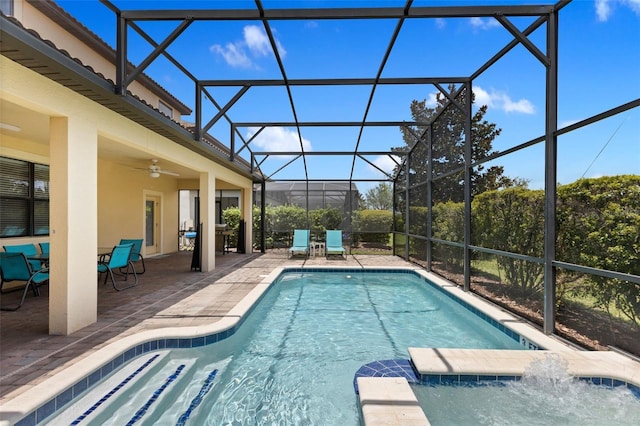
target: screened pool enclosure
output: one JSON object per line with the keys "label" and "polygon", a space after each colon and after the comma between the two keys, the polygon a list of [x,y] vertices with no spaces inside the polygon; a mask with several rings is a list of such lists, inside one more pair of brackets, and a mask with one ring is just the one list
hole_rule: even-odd
{"label": "screened pool enclosure", "polygon": [[[591,163],[579,164],[575,151],[591,152],[596,159],[608,138],[630,126],[621,120],[640,111],[640,88],[609,73],[594,73],[593,86],[609,86],[611,97],[581,98],[592,88],[571,86],[572,73],[589,73],[589,66],[563,62],[565,53],[582,49],[586,58],[593,46],[580,44],[589,34],[571,26],[571,17],[584,12],[585,2],[497,3],[446,1],[337,2],[313,8],[304,2],[275,3],[259,1],[205,2],[200,9],[126,10],[127,2],[103,2],[117,16],[118,92],[127,94],[127,84],[143,71],[153,76],[153,62],[159,61],[177,68],[194,98],[180,99],[194,110],[190,134],[199,151],[253,177],[254,251],[268,250],[296,225],[321,232],[336,227],[343,229],[347,245],[355,246],[372,233],[395,254],[442,275],[458,285],[504,305],[540,325],[549,334],[587,324],[578,333],[637,354],[640,337],[640,165],[640,145],[639,133],[630,132],[625,153],[604,160],[620,166],[606,176],[588,173]],[[181,38],[189,34],[215,34],[217,28],[233,25],[261,34],[264,65],[225,74],[219,65],[200,66],[201,51],[185,51]],[[265,211],[276,206],[295,206],[304,210],[303,223],[270,223]],[[367,198],[383,185],[390,185],[390,207],[383,213],[372,213]],[[638,59],[632,40],[621,37],[619,41],[603,40],[597,52],[599,64],[627,59],[607,56],[606,42],[629,43],[629,57]],[[329,50],[321,50],[313,29],[321,26],[337,28]],[[305,67],[289,65],[291,55],[305,55]],[[598,329],[605,322],[617,324],[615,334]],[[210,52],[226,53],[223,42],[210,46]],[[574,321],[568,310],[582,312],[581,321]],[[306,47],[297,51],[290,42],[295,39]],[[147,43],[146,50],[133,50],[130,45]],[[127,60],[138,65],[132,70],[122,66]],[[288,143],[268,143],[284,135]]]}

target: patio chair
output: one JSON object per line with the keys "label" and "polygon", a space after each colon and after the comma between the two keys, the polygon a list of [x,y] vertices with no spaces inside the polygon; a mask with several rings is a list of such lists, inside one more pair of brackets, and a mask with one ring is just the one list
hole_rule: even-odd
{"label": "patio chair", "polygon": [[[6,252],[17,253],[23,253],[27,257],[38,254],[35,244],[21,244],[19,245],[5,245],[4,248]],[[42,261],[33,259],[35,260],[28,260],[32,267],[33,271],[39,271],[43,266]]]}
{"label": "patio chair", "polygon": [[342,230],[326,230],[325,256],[328,258],[330,254],[339,254],[346,259],[346,251],[342,244]]}
{"label": "patio chair", "polygon": [[[110,276],[114,289],[118,291],[130,288],[136,285],[138,280],[136,271],[131,260],[131,255],[133,248],[133,244],[128,244],[118,245],[114,246],[110,254],[107,254],[98,261],[97,269],[99,274],[106,273],[104,281],[105,285],[108,277]],[[125,287],[118,287],[115,280],[114,271],[118,271],[122,268],[128,268],[130,267],[134,276],[134,283]],[[128,279],[128,274],[125,274],[124,281]]]}
{"label": "patio chair", "polygon": [[50,243],[48,242],[41,242],[40,244],[39,242],[40,252],[43,254],[49,254]]}
{"label": "patio chair", "polygon": [[0,289],[5,282],[18,281],[24,281],[25,285],[22,297],[19,304],[14,308],[1,307],[0,310],[7,311],[15,311],[21,307],[25,300],[29,288],[31,288],[35,296],[40,295],[39,286],[43,285],[49,281],[49,276],[48,269],[44,268],[34,271],[31,266],[24,253],[20,252],[0,252],[0,280],[1,278]]}
{"label": "patio chair", "polygon": [[[121,239],[119,245],[128,244],[133,244],[133,247],[131,255],[131,261],[134,266],[138,262],[140,262],[142,266],[142,271],[135,271],[139,274],[144,274],[146,270],[143,255],[142,257],[141,252],[143,241],[143,239]],[[124,272],[121,268],[121,273],[128,274],[129,272],[127,268]]]}
{"label": "patio chair", "polygon": [[294,231],[292,246],[289,249],[290,254],[290,258],[297,253],[303,253],[307,258],[309,255],[309,242],[310,230],[296,229]]}

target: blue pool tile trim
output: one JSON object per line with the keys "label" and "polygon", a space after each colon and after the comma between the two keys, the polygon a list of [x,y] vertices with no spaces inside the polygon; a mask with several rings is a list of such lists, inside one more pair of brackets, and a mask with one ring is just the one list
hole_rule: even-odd
{"label": "blue pool tile trim", "polygon": [[[491,384],[501,384],[505,382],[522,380],[522,375],[468,375],[446,374],[418,374],[410,359],[391,359],[371,362],[360,367],[355,374],[353,382],[355,394],[359,394],[357,383],[357,377],[403,377],[411,384],[430,386],[485,386]],[[575,379],[587,382],[591,384],[611,388],[622,386],[627,388],[640,401],[640,387],[624,381],[605,377],[586,377],[576,376]]]}
{"label": "blue pool tile trim", "polygon": [[407,359],[390,359],[386,360],[376,361],[366,364],[359,368],[354,377],[353,384],[356,395],[359,394],[357,382],[358,377],[405,377],[409,383],[418,383],[420,382],[419,378],[411,361]]}
{"label": "blue pool tile trim", "polygon": [[156,390],[153,394],[147,401],[134,415],[129,421],[126,426],[132,426],[144,416],[152,404],[156,402],[157,400],[166,389],[169,386],[178,378],[185,366],[186,365],[182,364],[177,367],[176,371],[165,380],[161,387]]}
{"label": "blue pool tile trim", "polygon": [[73,421],[70,425],[78,425],[90,415],[98,408],[120,390],[128,383],[134,378],[148,367],[159,355],[155,355],[148,360],[131,374],[118,384],[115,388],[111,390],[98,401],[82,414]]}
{"label": "blue pool tile trim", "polygon": [[202,400],[211,389],[213,385],[213,381],[218,371],[219,370],[215,369],[209,375],[205,381],[198,394],[191,402],[189,407],[179,418],[175,426],[184,426],[194,410],[199,406]]}
{"label": "blue pool tile trim", "polygon": [[[515,375],[466,375],[444,374],[423,374],[419,376],[416,384],[431,386],[443,385],[462,386],[481,386],[491,384],[499,384],[504,382],[521,380],[523,376]],[[626,387],[636,398],[640,400],[640,387],[626,381],[605,377],[592,377],[574,376],[575,379],[587,382],[592,385],[603,386],[612,389],[618,387]]]}
{"label": "blue pool tile trim", "polygon": [[322,268],[300,267],[286,267],[276,279],[275,281],[279,280],[285,273],[319,273],[317,272],[326,273],[352,273],[387,274],[391,273],[398,274],[410,274],[422,278],[418,273],[411,269],[386,269],[384,268],[368,269],[348,267],[342,268]]}

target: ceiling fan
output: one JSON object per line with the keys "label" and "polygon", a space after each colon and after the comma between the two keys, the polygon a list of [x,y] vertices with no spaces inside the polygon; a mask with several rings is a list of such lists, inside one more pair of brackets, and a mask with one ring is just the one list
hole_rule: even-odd
{"label": "ceiling fan", "polygon": [[161,169],[158,165],[158,160],[156,159],[152,159],[150,164],[147,169],[143,169],[141,170],[146,170],[149,172],[149,176],[153,178],[159,178],[161,174],[164,174],[174,176],[179,176],[179,174],[177,173]]}

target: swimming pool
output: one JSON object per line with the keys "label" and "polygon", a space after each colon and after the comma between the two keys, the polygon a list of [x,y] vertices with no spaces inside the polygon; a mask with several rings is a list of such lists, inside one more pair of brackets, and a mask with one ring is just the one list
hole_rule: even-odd
{"label": "swimming pool", "polygon": [[[82,417],[78,424],[125,424],[132,420],[144,424],[175,424],[186,417],[189,424],[360,424],[359,409],[352,385],[355,372],[364,364],[380,359],[407,358],[409,346],[459,348],[524,349],[519,336],[505,328],[498,328],[443,290],[411,271],[388,270],[368,271],[360,269],[322,270],[292,270],[280,275],[236,332],[211,345],[203,345],[210,339],[203,336],[200,348],[174,349],[153,360],[153,365],[138,375],[132,388],[122,385],[129,373],[104,392],[111,395],[102,406],[90,401],[84,402],[86,408],[67,405],[60,415],[76,420]],[[110,377],[122,374],[122,367]],[[98,402],[105,396],[94,395]],[[148,357],[158,355],[149,350]]]}

